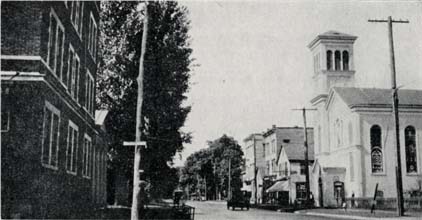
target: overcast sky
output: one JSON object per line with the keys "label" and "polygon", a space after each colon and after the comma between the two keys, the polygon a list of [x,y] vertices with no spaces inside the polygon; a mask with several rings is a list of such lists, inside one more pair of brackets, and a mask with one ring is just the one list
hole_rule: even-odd
{"label": "overcast sky", "polygon": [[[301,112],[295,112],[290,109],[304,106],[311,107],[310,100],[313,96],[312,91],[313,59],[307,46],[318,34],[331,30],[358,36],[354,46],[355,77],[357,87],[390,87],[390,77],[387,23],[368,23],[367,19],[385,19],[390,15],[395,19],[410,20],[409,24],[393,24],[395,45],[397,78],[398,84],[410,89],[422,89],[422,3],[415,1],[411,2],[385,1],[303,1],[194,1],[182,2],[190,11],[193,58],[199,66],[194,68],[187,104],[192,105],[192,110],[183,129],[193,133],[193,143],[186,146],[181,158],[184,160],[192,153],[207,146],[206,141],[215,139],[224,134],[232,136],[242,145],[245,137],[252,133],[263,132],[274,124],[278,126],[303,126]],[[312,127],[312,113],[309,113],[309,122]]]}

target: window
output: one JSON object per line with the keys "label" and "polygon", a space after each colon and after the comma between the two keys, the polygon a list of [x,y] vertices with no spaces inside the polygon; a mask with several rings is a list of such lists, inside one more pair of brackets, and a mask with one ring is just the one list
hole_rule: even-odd
{"label": "window", "polygon": [[263,156],[265,159],[265,153],[266,155],[265,149],[266,151],[266,146],[264,142],[263,145]]}
{"label": "window", "polygon": [[69,121],[68,131],[67,138],[66,160],[66,169],[69,173],[76,174],[77,164],[77,159],[78,139],[78,127],[71,121]]}
{"label": "window", "polygon": [[370,132],[371,153],[371,155],[372,173],[382,173],[383,171],[383,155],[381,143],[381,128],[377,125],[375,125],[371,127]]}
{"label": "window", "polygon": [[332,56],[332,52],[333,51],[329,50],[326,52],[327,64],[327,70],[332,70],[333,66]]}
{"label": "window", "polygon": [[318,135],[317,133],[318,137],[318,144],[317,153],[322,152],[322,148],[321,143],[322,143],[321,138],[321,127],[322,126],[318,125]]}
{"label": "window", "polygon": [[349,143],[350,147],[353,143],[353,126],[351,121],[349,121],[348,128]]}
{"label": "window", "polygon": [[87,70],[86,78],[85,83],[85,107],[88,112],[92,115],[94,114],[94,96],[95,88],[94,79],[91,73]]}
{"label": "window", "polygon": [[407,173],[417,173],[417,154],[416,141],[415,136],[416,138],[416,132],[414,127],[413,126],[409,126],[405,128],[405,144],[406,164],[406,169]]}
{"label": "window", "polygon": [[71,21],[77,32],[80,34],[82,33],[82,29],[83,11],[83,2],[79,1],[71,1]]}
{"label": "window", "polygon": [[42,164],[48,167],[52,168],[57,169],[58,162],[59,140],[59,134],[60,114],[59,110],[52,105],[46,101],[44,110],[43,127],[42,150],[41,160]]}
{"label": "window", "polygon": [[288,176],[288,164],[286,161],[284,164],[284,172],[285,176]]}
{"label": "window", "polygon": [[354,162],[353,153],[351,152],[349,152],[349,157],[350,173],[350,181],[354,181]]}
{"label": "window", "polygon": [[304,163],[300,163],[300,173],[301,175],[305,175],[306,173],[306,167]]}
{"label": "window", "polygon": [[344,51],[342,52],[343,64],[343,70],[349,70],[349,56],[348,51]]}
{"label": "window", "polygon": [[306,199],[306,186],[304,182],[297,182],[296,185],[296,199]]}
{"label": "window", "polygon": [[83,177],[90,178],[92,170],[91,171],[92,157],[92,138],[85,134],[84,141],[83,151],[82,166],[83,170],[82,173]]}
{"label": "window", "polygon": [[69,45],[68,65],[68,79],[67,86],[70,93],[72,97],[76,100],[78,100],[79,79],[80,65],[80,61],[78,56],[74,51],[72,45]]}
{"label": "window", "polygon": [[51,9],[50,16],[49,30],[48,53],[47,58],[47,62],[49,66],[52,70],[55,75],[60,79],[62,79],[63,60],[64,46],[64,30],[63,26],[59,20],[53,9]]}
{"label": "window", "polygon": [[4,110],[2,110],[1,113],[1,132],[5,132],[9,131],[9,123],[10,115],[10,111]]}
{"label": "window", "polygon": [[91,12],[90,17],[89,27],[88,40],[88,49],[93,57],[94,58],[94,62],[96,62],[97,38],[97,25],[94,18],[93,14]]}
{"label": "window", "polygon": [[272,153],[275,153],[276,152],[275,141],[276,140],[272,140],[271,144],[272,148]]}
{"label": "window", "polygon": [[341,66],[340,68],[341,58],[341,56],[340,51],[335,51],[335,59],[334,57],[335,61],[335,70],[340,70]]}

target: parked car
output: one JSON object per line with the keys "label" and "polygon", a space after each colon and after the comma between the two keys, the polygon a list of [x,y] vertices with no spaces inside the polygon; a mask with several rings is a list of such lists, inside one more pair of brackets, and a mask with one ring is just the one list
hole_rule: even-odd
{"label": "parked car", "polygon": [[229,208],[231,207],[233,211],[236,207],[243,209],[244,208],[246,208],[248,211],[250,207],[250,203],[249,198],[244,191],[240,191],[236,192],[233,192],[233,194],[231,198],[227,201],[227,209],[231,209]]}

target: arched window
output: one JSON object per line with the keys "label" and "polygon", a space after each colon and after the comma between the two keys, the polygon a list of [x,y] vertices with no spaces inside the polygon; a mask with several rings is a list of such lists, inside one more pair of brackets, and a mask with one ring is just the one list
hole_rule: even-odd
{"label": "arched window", "polygon": [[406,163],[406,167],[407,173],[417,173],[417,158],[416,145],[416,141],[415,136],[416,138],[416,132],[414,127],[413,126],[409,126],[405,128],[405,143]]}
{"label": "arched window", "polygon": [[335,59],[335,70],[340,70],[341,56],[341,55],[340,51],[335,51],[335,55],[334,53]]}
{"label": "arched window", "polygon": [[371,127],[370,132],[371,151],[371,155],[372,173],[382,173],[383,171],[383,155],[381,143],[381,130],[380,126],[376,125],[375,125]]}
{"label": "arched window", "polygon": [[349,139],[349,145],[352,145],[353,143],[353,126],[351,121],[349,121],[348,127],[348,131],[349,135],[348,133]]}
{"label": "arched window", "polygon": [[329,49],[326,54],[327,62],[327,70],[332,70],[333,68],[332,53],[331,49],[330,51]]}
{"label": "arched window", "polygon": [[342,52],[343,64],[343,70],[349,70],[349,56],[348,51],[344,51]]}

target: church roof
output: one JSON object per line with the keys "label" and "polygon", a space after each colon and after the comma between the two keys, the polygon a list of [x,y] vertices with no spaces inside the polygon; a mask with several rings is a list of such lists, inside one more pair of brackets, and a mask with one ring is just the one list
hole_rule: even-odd
{"label": "church roof", "polygon": [[312,48],[318,41],[322,39],[329,40],[349,40],[353,41],[357,39],[357,37],[352,35],[347,34],[332,30],[320,34],[313,40],[311,42],[308,46],[310,48]]}
{"label": "church roof", "polygon": [[[392,89],[368,88],[342,87],[334,87],[333,89],[342,99],[350,108],[359,107],[391,107],[392,101]],[[422,108],[422,90],[416,90],[398,89],[399,107]]]}

